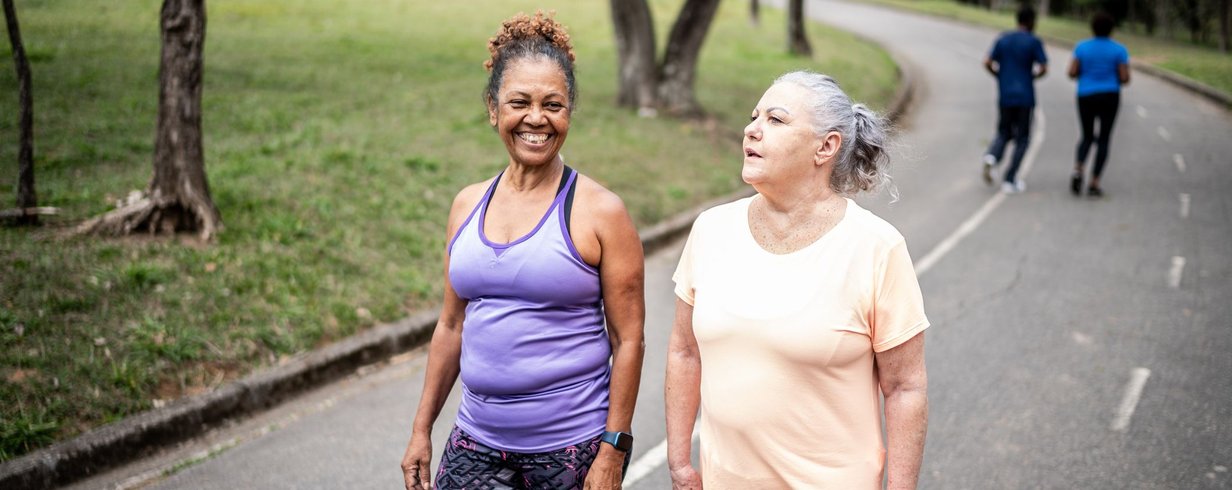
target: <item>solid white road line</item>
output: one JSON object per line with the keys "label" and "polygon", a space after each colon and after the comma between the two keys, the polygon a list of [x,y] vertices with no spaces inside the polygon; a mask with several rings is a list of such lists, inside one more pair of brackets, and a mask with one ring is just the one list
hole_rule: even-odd
{"label": "solid white road line", "polygon": [[1168,274],[1167,282],[1169,287],[1173,289],[1179,289],[1186,260],[1184,257],[1178,256],[1174,256],[1172,259],[1172,264]]}
{"label": "solid white road line", "polygon": [[[665,463],[667,459],[667,440],[665,439],[657,445],[648,450],[645,454],[630,464],[626,472],[622,485],[624,487],[630,487],[643,478]],[[692,434],[692,446],[697,447],[699,438],[698,433],[698,426],[696,422]]]}
{"label": "solid white road line", "polygon": [[1147,110],[1144,106],[1138,105],[1136,109],[1137,111],[1138,116],[1142,118],[1147,118],[1148,114]]}
{"label": "solid white road line", "polygon": [[1111,425],[1111,429],[1115,431],[1123,431],[1127,430],[1133,414],[1135,410],[1146,382],[1150,375],[1150,369],[1139,367],[1131,370],[1131,378],[1116,414]]}
{"label": "solid white road line", "polygon": [[1180,205],[1180,218],[1187,219],[1189,215],[1191,198],[1188,193],[1182,193],[1179,195]]}
{"label": "solid white road line", "polygon": [[1167,142],[1171,142],[1171,136],[1168,130],[1162,126],[1157,126],[1157,132],[1159,136]]}
{"label": "solid white road line", "polygon": [[1186,168],[1186,164],[1183,155],[1179,154],[1174,154],[1173,159],[1174,163],[1177,168],[1178,172],[1185,172]]}
{"label": "solid white road line", "polygon": [[[990,198],[984,205],[965,221],[959,227],[914,264],[917,276],[922,275],[946,255],[963,239],[979,227],[982,223],[1006,198],[1007,194],[999,193]],[[1044,140],[1045,128],[1046,121],[1042,110],[1036,109],[1036,120],[1040,124],[1032,133],[1037,136],[1032,139],[1019,171],[1018,178],[1022,180],[1029,171]]]}

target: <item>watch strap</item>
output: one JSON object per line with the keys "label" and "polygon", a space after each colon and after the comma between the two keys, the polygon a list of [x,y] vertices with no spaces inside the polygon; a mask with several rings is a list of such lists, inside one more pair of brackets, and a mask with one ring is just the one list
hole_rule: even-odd
{"label": "watch strap", "polygon": [[601,442],[607,443],[619,450],[626,453],[632,450],[633,436],[628,433],[624,432],[604,431],[600,438]]}

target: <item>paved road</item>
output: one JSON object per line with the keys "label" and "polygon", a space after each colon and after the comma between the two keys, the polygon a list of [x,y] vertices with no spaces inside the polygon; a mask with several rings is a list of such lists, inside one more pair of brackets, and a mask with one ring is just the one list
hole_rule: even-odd
{"label": "paved road", "polygon": [[[1061,76],[1069,60],[1067,50],[1049,49],[1053,74],[1039,82],[1040,111],[1026,194],[1001,197],[978,179],[978,160],[994,125],[995,84],[979,65],[996,32],[857,4],[813,0],[808,7],[813,16],[883,43],[911,65],[920,89],[896,151],[899,202],[880,197],[861,201],[900,228],[916,258],[932,327],[927,335],[932,415],[921,487],[937,489],[1038,488],[1232,488],[1232,303],[1232,140],[1232,115],[1206,101],[1139,73],[1123,96],[1102,201],[1075,199],[1068,194],[1067,181],[1078,130],[1071,82]],[[142,480],[154,488],[399,488],[398,466],[422,380],[423,351],[415,351],[389,365],[333,385],[192,444],[81,484],[84,489]],[[647,362],[634,427],[641,456],[662,440],[662,377],[672,304],[670,276],[680,244],[647,259]],[[645,465],[649,473],[629,487],[637,489],[670,488],[663,466]],[[444,441],[449,413],[439,425],[435,441]],[[180,469],[163,478],[149,478],[177,465]],[[739,158],[733,155],[730,171],[738,172]]]}

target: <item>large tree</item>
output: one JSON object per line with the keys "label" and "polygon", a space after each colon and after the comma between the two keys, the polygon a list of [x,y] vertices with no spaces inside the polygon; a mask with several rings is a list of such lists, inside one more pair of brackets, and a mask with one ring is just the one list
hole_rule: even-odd
{"label": "large tree", "polygon": [[206,21],[205,0],[163,0],[160,18],[162,48],[159,75],[159,109],[153,163],[153,176],[144,194],[129,200],[116,210],[82,224],[80,231],[116,235],[143,230],[154,233],[195,232],[204,240],[209,240],[222,229],[221,217],[211,198],[204,167],[201,121],[201,106],[203,63]]}
{"label": "large tree", "polygon": [[673,115],[688,116],[700,115],[702,111],[694,96],[694,85],[700,51],[719,5],[719,0],[686,0],[670,31],[662,60],[656,64],[655,34],[650,9],[645,0],[610,0],[615,36],[617,41],[620,84],[618,102],[621,106],[634,107],[645,113],[661,109]]}
{"label": "large tree", "polygon": [[21,39],[18,20],[12,0],[3,0],[3,7],[16,70],[19,83],[20,127],[18,159],[19,175],[17,186],[15,218],[18,224],[31,225],[38,224],[38,215],[33,212],[37,205],[37,197],[35,188],[33,158],[33,103],[31,86],[32,82],[31,72]]}
{"label": "large tree", "polygon": [[812,56],[812,49],[805,32],[804,13],[804,9],[803,0],[789,0],[788,11],[788,50],[790,54],[801,56]]}

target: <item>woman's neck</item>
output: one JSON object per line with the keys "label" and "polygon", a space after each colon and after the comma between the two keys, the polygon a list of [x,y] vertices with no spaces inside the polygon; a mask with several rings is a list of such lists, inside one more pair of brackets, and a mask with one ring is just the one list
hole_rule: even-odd
{"label": "woman's neck", "polygon": [[537,189],[546,184],[554,187],[563,171],[563,159],[558,156],[549,163],[541,165],[524,165],[512,160],[504,173],[503,184],[518,192],[524,192]]}

